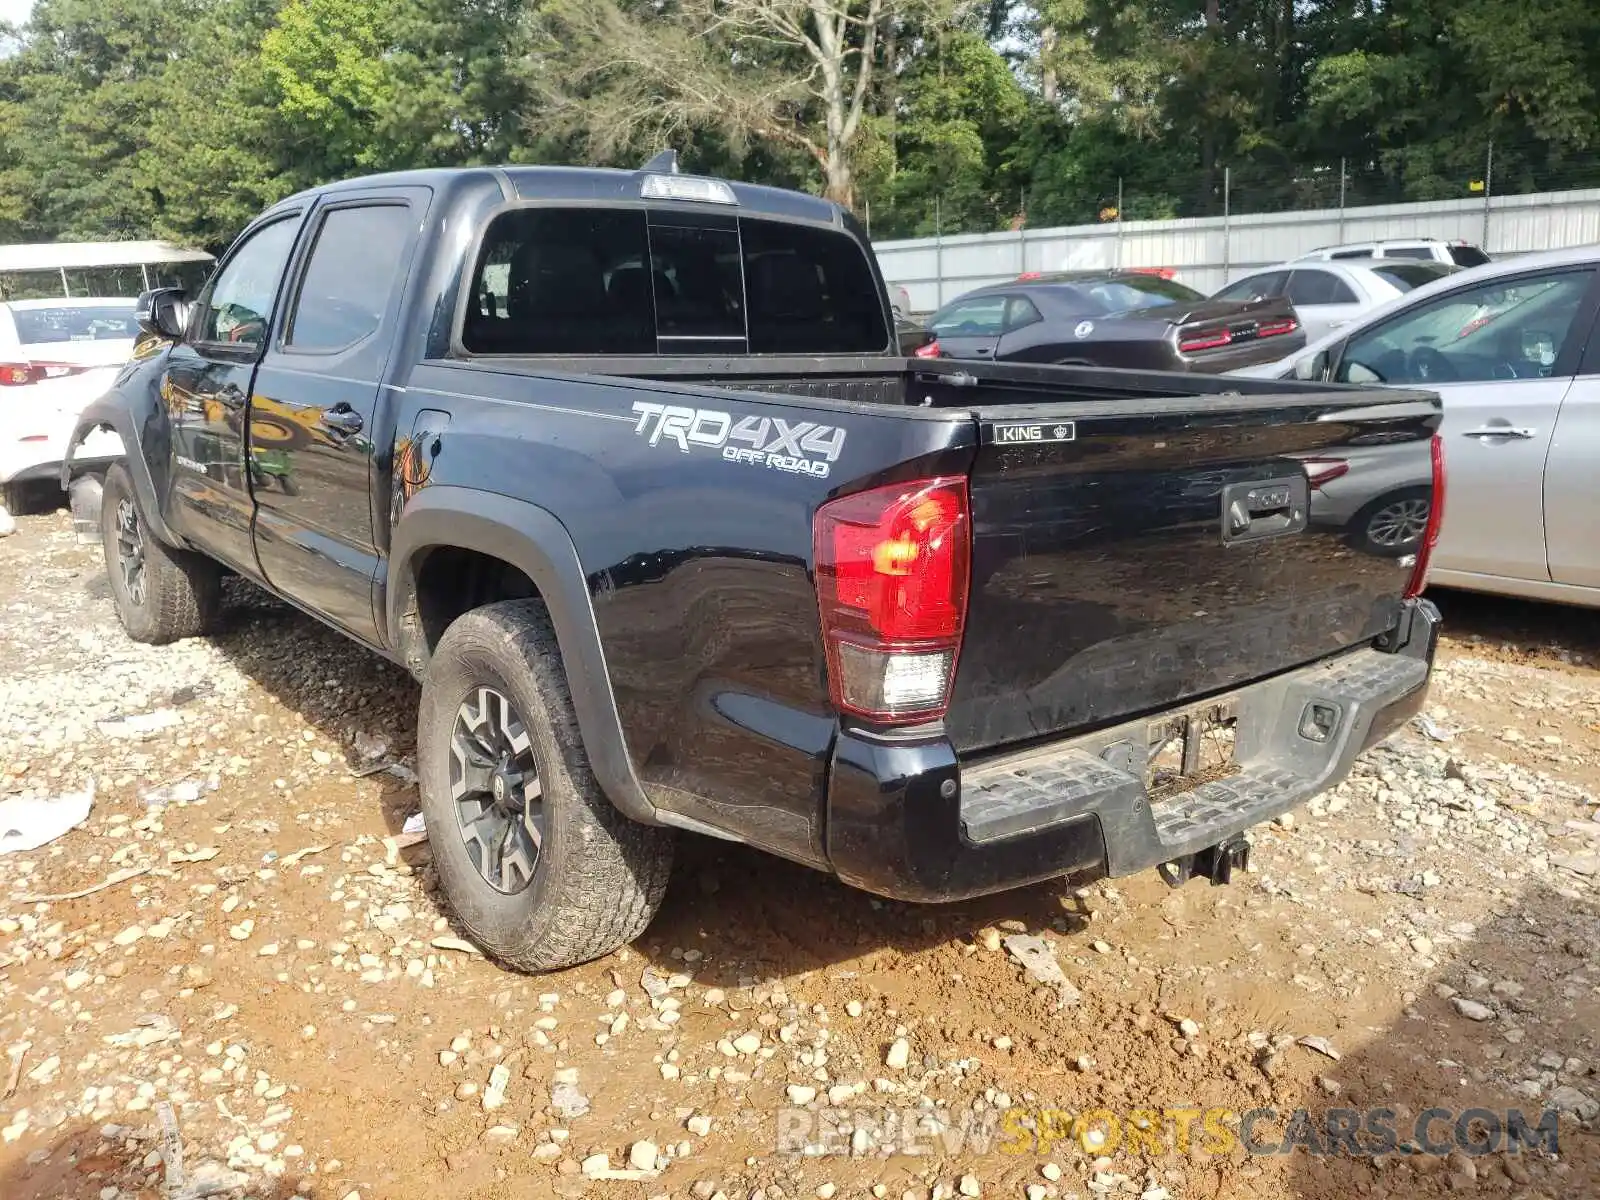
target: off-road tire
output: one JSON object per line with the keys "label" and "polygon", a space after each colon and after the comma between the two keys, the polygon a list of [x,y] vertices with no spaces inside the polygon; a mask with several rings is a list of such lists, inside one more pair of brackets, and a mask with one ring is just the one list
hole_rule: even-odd
{"label": "off-road tire", "polygon": [[[122,626],[132,640],[150,644],[162,644],[205,634],[213,627],[221,605],[221,567],[199,554],[166,545],[150,530],[128,474],[119,462],[108,468],[103,488],[100,516],[101,538],[114,606]],[[119,510],[124,500],[131,504],[142,535],[144,570],[144,593],[141,599],[131,595],[124,579],[118,550]]]}
{"label": "off-road tire", "polygon": [[[447,628],[430,661],[423,683],[418,720],[418,757],[421,799],[435,867],[452,909],[470,936],[495,959],[522,972],[542,972],[568,967],[606,955],[643,933],[665,895],[674,842],[670,830],[635,823],[613,807],[595,778],[581,740],[555,633],[542,600],[501,601],[466,613]],[[492,887],[472,862],[450,793],[451,739],[460,705],[479,687],[495,688],[515,706],[531,742],[541,786],[545,833],[530,884],[511,895]]]}

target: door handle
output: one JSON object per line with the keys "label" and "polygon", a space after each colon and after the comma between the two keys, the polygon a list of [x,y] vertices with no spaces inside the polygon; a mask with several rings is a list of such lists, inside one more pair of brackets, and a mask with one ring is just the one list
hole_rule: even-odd
{"label": "door handle", "polygon": [[364,427],[364,421],[360,413],[344,404],[325,411],[320,419],[320,423],[336,432],[348,435],[357,433]]}
{"label": "door handle", "polygon": [[1493,438],[1524,439],[1533,439],[1537,432],[1534,428],[1522,427],[1498,426],[1487,426],[1472,430],[1463,431],[1462,436],[1482,439]]}
{"label": "door handle", "polygon": [[982,347],[974,349],[973,353],[975,357],[983,357],[992,355],[994,352],[992,348]]}

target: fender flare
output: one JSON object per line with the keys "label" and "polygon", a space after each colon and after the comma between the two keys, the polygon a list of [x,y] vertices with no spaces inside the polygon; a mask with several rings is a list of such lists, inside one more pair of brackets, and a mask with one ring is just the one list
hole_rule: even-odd
{"label": "fender flare", "polygon": [[647,796],[629,757],[585,573],[566,527],[545,508],[500,494],[452,485],[423,487],[407,504],[392,533],[390,584],[385,590],[386,626],[390,647],[405,653],[406,615],[415,598],[415,566],[420,555],[433,548],[460,548],[510,562],[533,582],[550,613],[586,753],[599,784],[616,807],[627,816],[646,825],[682,824],[659,811]]}
{"label": "fender flare", "polygon": [[110,427],[121,440],[124,453],[120,461],[130,477],[145,525],[164,543],[181,549],[187,543],[171,529],[165,520],[141,437],[128,401],[117,389],[86,405],[78,418],[64,448],[60,479],[63,490],[69,490],[74,476],[73,455],[88,434],[97,428]]}

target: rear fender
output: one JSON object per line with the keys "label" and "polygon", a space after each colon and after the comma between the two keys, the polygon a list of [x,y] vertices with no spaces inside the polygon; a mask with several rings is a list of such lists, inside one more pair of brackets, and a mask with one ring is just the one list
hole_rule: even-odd
{"label": "rear fender", "polygon": [[646,796],[629,757],[586,579],[575,546],[561,522],[544,508],[499,494],[450,485],[432,485],[419,490],[406,505],[392,535],[389,582],[384,602],[389,645],[409,668],[420,675],[428,655],[416,602],[416,579],[428,551],[448,547],[474,551],[509,562],[532,580],[551,615],[586,754],[603,790],[621,812],[640,823],[686,825],[691,822],[659,811]]}

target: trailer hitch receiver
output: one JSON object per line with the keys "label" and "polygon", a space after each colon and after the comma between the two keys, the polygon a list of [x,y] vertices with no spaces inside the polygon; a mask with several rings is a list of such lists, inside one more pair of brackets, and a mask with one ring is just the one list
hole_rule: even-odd
{"label": "trailer hitch receiver", "polygon": [[1234,872],[1247,870],[1251,845],[1244,836],[1235,836],[1216,845],[1186,856],[1159,864],[1157,869],[1163,881],[1173,888],[1181,887],[1193,877],[1208,878],[1214,887],[1230,883]]}

